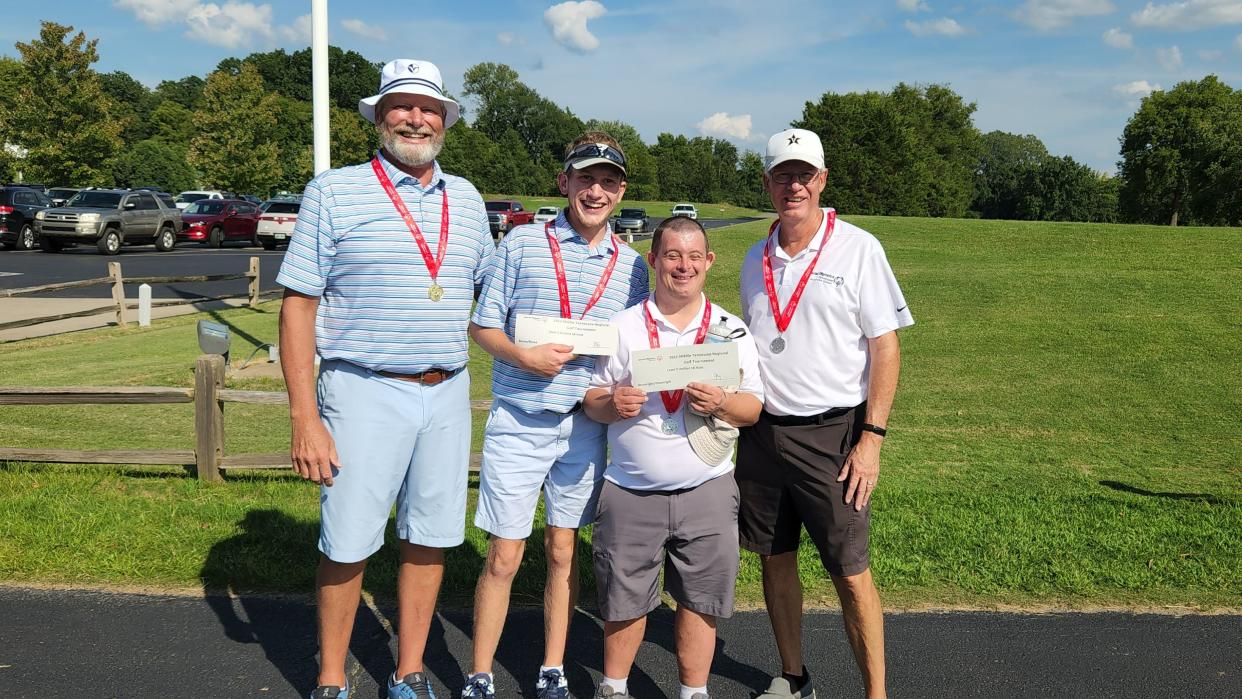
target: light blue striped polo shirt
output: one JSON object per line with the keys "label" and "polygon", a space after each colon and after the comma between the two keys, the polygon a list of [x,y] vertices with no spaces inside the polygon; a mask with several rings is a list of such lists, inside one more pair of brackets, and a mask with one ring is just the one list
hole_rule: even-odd
{"label": "light blue striped polo shirt", "polygon": [[[506,235],[497,249],[494,271],[486,281],[472,320],[482,328],[503,328],[512,341],[518,314],[560,317],[560,300],[555,270],[543,224],[519,226]],[[569,411],[585,395],[595,363],[594,356],[580,356],[566,364],[556,377],[549,378],[526,371],[497,358],[493,363],[492,395],[526,412],[545,410],[560,412]],[[555,235],[560,243],[573,317],[578,319],[594,292],[611,256],[614,244],[610,229],[605,241],[593,248],[570,226],[563,213],[555,220]],[[587,314],[586,319],[608,321],[618,312],[643,300],[649,293],[649,270],[642,257],[629,246],[622,244],[616,266],[603,295]]]}
{"label": "light blue striped polo shirt", "polygon": [[450,214],[449,243],[436,280],[444,289],[444,297],[436,303],[427,297],[432,281],[416,241],[377,178],[369,162],[326,171],[307,184],[293,234],[276,282],[296,292],[320,297],[316,320],[317,350],[322,358],[343,360],[371,369],[413,374],[433,368],[457,369],[469,359],[467,329],[476,286],[482,284],[496,253],[482,199],[473,185],[463,178],[444,173],[436,162],[431,186],[426,187],[395,167],[380,155],[382,165],[420,229],[434,258],[439,242],[443,191],[447,188]]}

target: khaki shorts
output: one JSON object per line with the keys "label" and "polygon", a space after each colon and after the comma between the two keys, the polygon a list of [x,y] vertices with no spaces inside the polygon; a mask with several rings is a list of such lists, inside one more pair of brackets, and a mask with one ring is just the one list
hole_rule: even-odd
{"label": "khaki shorts", "polygon": [[737,535],[738,490],[734,479],[727,474],[690,489],[675,491],[640,491],[626,489],[606,480],[600,494],[593,534],[593,555],[601,617],[607,621],[623,621],[642,617],[659,606],[658,578],[662,567],[664,571],[664,588],[677,603],[705,615],[726,618],[732,615],[735,585],[739,564],[739,547]]}
{"label": "khaki shorts", "polygon": [[869,566],[869,525],[870,503],[860,511],[844,501],[848,480],[838,483],[837,478],[849,452],[858,441],[866,412],[864,405],[833,412],[810,425],[775,425],[781,419],[763,412],[755,425],[741,430],[735,475],[740,493],[739,530],[742,547],[761,555],[777,555],[798,550],[803,525],[818,550],[823,566],[832,575],[849,576],[864,572]]}

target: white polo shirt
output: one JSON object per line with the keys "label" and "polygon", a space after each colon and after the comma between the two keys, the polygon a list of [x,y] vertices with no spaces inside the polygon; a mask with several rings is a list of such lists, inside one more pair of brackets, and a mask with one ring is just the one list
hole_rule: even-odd
{"label": "white polo shirt", "polygon": [[[752,246],[743,262],[740,285],[743,317],[752,332],[762,368],[766,411],[778,415],[814,415],[831,409],[857,406],[867,399],[869,362],[867,340],[915,323],[879,241],[871,234],[839,218],[784,334],[778,332],[765,287],[762,261],[765,249],[770,249],[774,283],[783,313],[800,279],[824,242],[829,210],[825,209],[824,222],[807,248],[790,258],[778,243],[779,229],[769,238]],[[781,353],[772,352],[771,342],[782,335],[786,346]]]}
{"label": "white polo shirt", "polygon": [[[659,392],[652,392],[636,417],[608,425],[608,441],[612,457],[603,477],[623,487],[636,490],[674,490],[694,487],[731,471],[733,467],[732,451],[718,464],[707,465],[690,447],[683,418],[690,400],[684,394],[675,420],[679,430],[674,434],[664,434],[662,427],[666,412]],[[684,330],[678,330],[667,321],[650,299],[617,313],[612,320],[619,332],[619,347],[616,356],[598,358],[591,382],[591,387],[611,389],[618,386],[632,386],[631,357],[633,352],[651,349],[643,309],[647,307],[657,326],[661,347],[686,346],[694,344],[706,298],[702,296],[693,320]],[[763,388],[755,344],[748,332],[732,341],[738,345],[739,362],[742,373],[739,391],[753,394],[762,402]],[[730,328],[746,327],[738,317],[712,304],[712,323],[724,322]]]}

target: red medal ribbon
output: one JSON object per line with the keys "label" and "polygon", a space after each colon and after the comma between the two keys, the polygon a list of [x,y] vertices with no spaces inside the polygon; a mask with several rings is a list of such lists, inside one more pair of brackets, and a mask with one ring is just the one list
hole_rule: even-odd
{"label": "red medal ribbon", "polygon": [[[643,301],[643,311],[649,338],[649,345],[652,350],[660,348],[658,328],[654,319],[650,312],[648,305],[651,301]],[[684,394],[684,388],[674,391],[661,391],[660,395],[668,415],[673,415],[679,410]],[[701,323],[694,340],[695,345],[701,344],[705,338],[711,321],[711,302],[704,298],[704,310]]]}
{"label": "red medal ribbon", "polygon": [[763,258],[763,270],[765,286],[778,332],[784,333],[790,323],[798,303],[822,253],[826,248],[835,227],[836,211],[828,211],[827,216],[827,230],[823,242],[800,279],[790,299],[787,307],[782,314],[775,286],[771,260],[772,237],[779,225],[779,221],[774,222],[770,228],[768,236],[770,242],[765,246]]}
{"label": "red medal ribbon", "polygon": [[[566,274],[558,240],[553,232],[553,222],[549,222],[544,225],[548,240],[557,280],[561,311],[561,317],[565,319],[572,318]],[[620,240],[614,233],[612,237],[614,249],[598,284],[579,318],[585,318],[586,314],[601,298],[611,277],[619,257]]]}
{"label": "red medal ribbon", "polygon": [[403,202],[385,171],[379,158],[375,157],[371,162],[374,171],[382,186],[409,229],[418,245],[433,283],[435,283],[439,269],[445,257],[449,232],[449,211],[447,187],[443,188],[443,196],[440,233],[435,259],[432,256],[430,250],[416,222]]}

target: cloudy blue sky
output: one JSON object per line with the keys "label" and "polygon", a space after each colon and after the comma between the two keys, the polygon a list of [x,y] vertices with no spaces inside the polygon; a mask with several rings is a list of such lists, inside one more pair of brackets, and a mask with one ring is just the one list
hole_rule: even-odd
{"label": "cloudy blue sky", "polygon": [[[450,91],[460,91],[462,72],[479,61],[504,62],[517,70],[525,83],[584,118],[620,119],[635,125],[649,142],[661,132],[724,137],[743,147],[761,151],[766,137],[800,116],[804,103],[826,92],[888,90],[898,82],[946,84],[978,106],[974,121],[980,129],[1036,134],[1055,155],[1067,154],[1102,171],[1114,170],[1121,130],[1144,94],[1212,73],[1242,89],[1242,0],[1127,1],[1123,0],[854,0],[791,3],[744,0],[593,0],[560,3],[536,0],[412,2],[384,0],[330,0],[330,41],[379,62],[396,57],[428,58],[440,64]],[[61,0],[46,4],[6,0],[0,31],[0,53],[16,56],[14,43],[36,37],[40,19],[67,23],[99,40],[100,71],[124,70],[146,84],[209,72],[222,58],[278,48],[295,49],[309,45],[310,0],[200,2],[196,0]]]}

